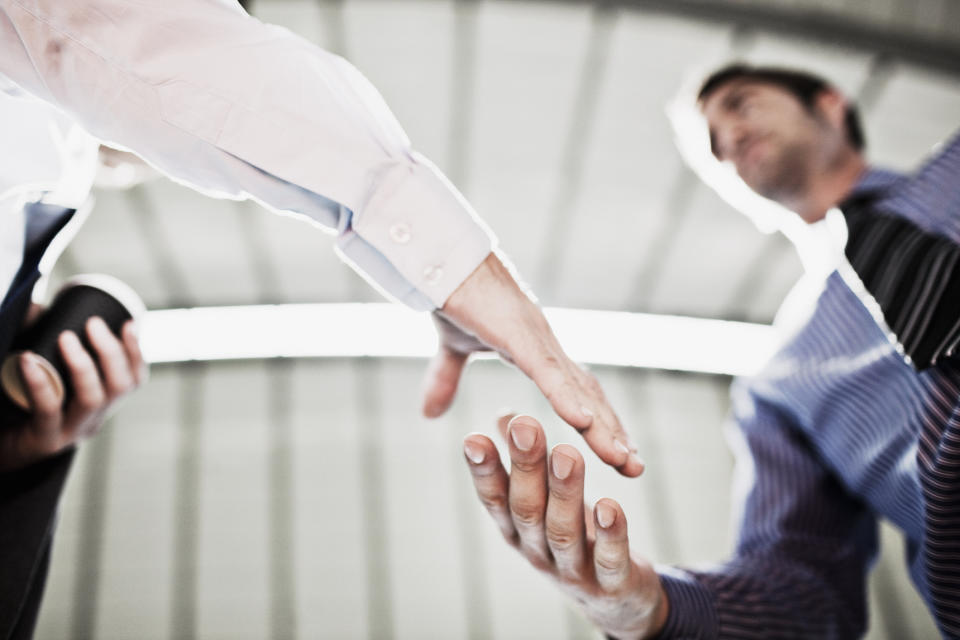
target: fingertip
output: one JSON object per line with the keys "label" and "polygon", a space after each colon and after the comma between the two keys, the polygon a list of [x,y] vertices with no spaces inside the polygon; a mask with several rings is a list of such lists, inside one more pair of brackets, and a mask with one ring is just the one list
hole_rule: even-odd
{"label": "fingertip", "polygon": [[109,328],[103,318],[99,316],[95,315],[88,318],[85,324],[88,332],[92,331],[101,331],[105,329],[109,331]]}
{"label": "fingertip", "polygon": [[445,412],[449,405],[432,399],[427,399],[424,403],[422,410],[423,416],[429,419],[434,419],[442,416]]}
{"label": "fingertip", "polygon": [[496,446],[490,438],[483,434],[475,432],[464,437],[463,444],[464,455],[471,468],[478,472],[489,473],[490,470],[495,470],[499,465],[499,455]]}
{"label": "fingertip", "polygon": [[128,319],[123,325],[121,331],[124,337],[129,336],[130,339],[137,340],[139,339],[140,329],[139,323],[133,319]]}
{"label": "fingertip", "polygon": [[61,347],[72,346],[79,343],[79,338],[75,332],[71,330],[65,330],[60,333],[58,337],[58,341]]}
{"label": "fingertip", "polygon": [[526,425],[538,429],[542,429],[541,425],[534,417],[524,414],[516,414],[508,421],[508,428],[511,428],[515,425]]}
{"label": "fingertip", "polygon": [[43,374],[37,356],[31,352],[24,352],[20,355],[19,362],[21,375],[24,381],[30,388],[43,382]]}
{"label": "fingertip", "polygon": [[25,398],[31,411],[36,415],[48,416],[59,412],[63,396],[63,389],[61,384],[53,379],[45,368],[41,357],[31,352],[24,352],[20,358],[21,373],[24,385]]}
{"label": "fingertip", "polygon": [[443,415],[451,405],[456,391],[456,385],[451,385],[441,380],[434,380],[433,384],[426,389],[422,411],[425,418],[432,419],[437,418]]}
{"label": "fingertip", "polygon": [[573,447],[567,444],[558,444],[551,449],[550,460],[550,467],[552,475],[557,479],[563,481],[582,475],[583,462],[579,452]]}
{"label": "fingertip", "polygon": [[623,518],[621,506],[615,501],[609,498],[602,498],[594,505],[594,515],[597,526],[601,529],[607,531],[611,530]]}
{"label": "fingertip", "polygon": [[469,462],[475,465],[482,464],[486,459],[486,453],[483,448],[479,446],[474,442],[470,440],[465,440],[463,445],[464,449],[464,453]]}
{"label": "fingertip", "polygon": [[512,444],[514,448],[523,454],[538,453],[546,448],[541,444],[544,439],[540,436],[543,432],[540,423],[530,416],[520,415],[513,418],[510,422],[507,430]]}
{"label": "fingertip", "polygon": [[645,472],[646,466],[645,462],[634,453],[631,453],[624,464],[618,467],[618,471],[624,476],[633,478],[641,476]]}
{"label": "fingertip", "polygon": [[453,403],[463,371],[467,361],[466,356],[452,352],[447,349],[442,349],[434,357],[427,369],[424,384],[424,402],[422,410],[424,416],[428,418],[436,418],[444,414]]}

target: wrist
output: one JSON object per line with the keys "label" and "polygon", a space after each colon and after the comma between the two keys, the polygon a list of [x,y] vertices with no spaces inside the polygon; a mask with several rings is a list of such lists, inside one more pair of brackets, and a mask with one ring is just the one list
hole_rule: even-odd
{"label": "wrist", "polygon": [[658,602],[651,617],[652,623],[648,633],[643,637],[647,639],[653,639],[659,637],[665,626],[668,618],[670,605],[668,596],[659,580],[658,585],[659,595]]}
{"label": "wrist", "polygon": [[643,597],[647,602],[651,602],[652,606],[646,615],[641,616],[637,624],[616,630],[605,630],[607,637],[613,640],[654,640],[658,638],[665,627],[669,611],[669,603],[667,594],[657,579],[655,595]]}

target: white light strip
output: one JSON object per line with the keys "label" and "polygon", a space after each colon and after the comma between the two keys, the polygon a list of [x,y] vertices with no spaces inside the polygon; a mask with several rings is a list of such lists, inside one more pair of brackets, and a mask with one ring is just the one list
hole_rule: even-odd
{"label": "white light strip", "polygon": [[[394,304],[355,304],[302,304],[198,308],[151,311],[146,314],[142,330],[142,347],[148,360],[155,363],[201,360],[247,359],[283,357],[398,357],[427,358],[434,354],[438,339],[429,317]],[[736,375],[755,373],[772,353],[776,341],[773,327],[766,325],[662,315],[575,309],[551,308],[544,310],[562,345],[574,360],[588,364],[651,368]]]}

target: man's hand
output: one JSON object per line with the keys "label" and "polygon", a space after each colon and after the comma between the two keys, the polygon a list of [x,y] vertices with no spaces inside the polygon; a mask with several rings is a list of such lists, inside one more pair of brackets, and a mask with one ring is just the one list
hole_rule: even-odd
{"label": "man's hand", "polygon": [[569,445],[559,444],[547,455],[545,434],[537,421],[528,416],[516,416],[505,428],[511,462],[509,476],[500,463],[500,457],[493,442],[484,435],[472,434],[464,439],[464,452],[478,495],[509,544],[518,549],[533,566],[550,577],[562,590],[575,600],[590,620],[606,633],[622,640],[653,637],[661,630],[666,620],[668,604],[658,576],[649,563],[630,556],[625,514],[615,501],[605,498],[597,502],[591,518],[586,517],[583,497],[584,463],[576,449]]}
{"label": "man's hand", "polygon": [[581,432],[587,443],[602,460],[627,476],[634,477],[642,474],[644,465],[595,378],[567,357],[552,331],[540,308],[523,292],[503,263],[492,252],[475,272],[453,293],[437,316],[441,345],[427,372],[424,413],[428,417],[440,416],[451,405],[460,378],[470,354],[477,351],[494,350],[532,379],[562,419]]}
{"label": "man's hand", "polygon": [[95,354],[88,353],[75,333],[66,330],[58,338],[59,347],[69,371],[74,396],[66,407],[53,383],[37,362],[37,357],[29,352],[20,356],[20,369],[32,412],[26,424],[18,426],[4,426],[0,431],[0,471],[9,471],[21,468],[57,453],[95,434],[100,428],[107,413],[119,399],[143,383],[147,375],[147,368],[140,350],[132,320],[124,324],[121,341],[114,336],[101,318],[93,317],[87,322],[86,332]]}

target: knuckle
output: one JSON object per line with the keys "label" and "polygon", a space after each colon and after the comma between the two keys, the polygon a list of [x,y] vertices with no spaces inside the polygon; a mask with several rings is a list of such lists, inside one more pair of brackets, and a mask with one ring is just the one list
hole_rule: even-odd
{"label": "knuckle", "polygon": [[515,522],[521,525],[530,526],[539,525],[544,520],[544,506],[541,504],[522,501],[511,504],[511,509]]}
{"label": "knuckle", "polygon": [[99,389],[91,389],[77,396],[76,401],[78,406],[85,411],[94,411],[100,409],[106,401],[106,396],[103,390]]}
{"label": "knuckle", "polygon": [[560,525],[548,522],[546,529],[546,536],[549,543],[552,548],[558,551],[569,551],[578,545],[580,541],[580,536],[565,525]]}
{"label": "knuckle", "polygon": [[543,458],[544,457],[540,456],[535,460],[511,460],[511,469],[526,474],[542,473],[544,467]]}
{"label": "knuckle", "polygon": [[595,550],[595,562],[598,568],[610,573],[614,573],[620,571],[624,565],[624,558],[621,554],[611,551]]}
{"label": "knuckle", "polygon": [[507,501],[504,496],[497,494],[488,494],[479,496],[482,503],[488,511],[494,511],[494,512],[506,510],[507,505]]}

